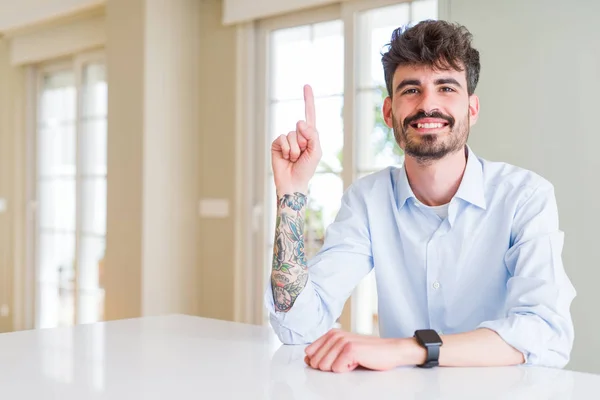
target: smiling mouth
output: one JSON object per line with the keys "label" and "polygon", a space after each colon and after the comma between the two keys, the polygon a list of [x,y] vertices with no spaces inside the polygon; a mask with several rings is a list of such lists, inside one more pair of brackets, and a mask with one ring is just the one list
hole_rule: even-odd
{"label": "smiling mouth", "polygon": [[445,128],[450,124],[446,122],[423,123],[420,123],[414,122],[416,123],[411,123],[410,126],[414,129],[420,132],[427,132],[439,130]]}

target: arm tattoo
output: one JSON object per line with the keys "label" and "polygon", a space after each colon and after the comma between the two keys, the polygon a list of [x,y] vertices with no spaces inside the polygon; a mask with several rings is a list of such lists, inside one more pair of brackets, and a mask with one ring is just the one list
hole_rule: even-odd
{"label": "arm tattoo", "polygon": [[306,202],[306,195],[297,192],[291,195],[287,194],[278,199],[276,226],[271,277],[274,304],[277,311],[286,312],[290,310],[296,299],[304,288],[308,279],[308,274],[304,249],[304,218]]}

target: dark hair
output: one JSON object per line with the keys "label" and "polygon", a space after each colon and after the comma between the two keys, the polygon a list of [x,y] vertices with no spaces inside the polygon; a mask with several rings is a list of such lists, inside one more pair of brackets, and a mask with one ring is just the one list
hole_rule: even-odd
{"label": "dark hair", "polygon": [[435,21],[427,20],[410,27],[399,27],[392,33],[391,42],[387,45],[388,51],[382,55],[382,61],[387,89],[390,97],[393,93],[392,83],[395,71],[400,65],[428,66],[438,70],[444,70],[453,69],[459,71],[466,69],[467,90],[469,95],[473,95],[479,79],[480,67],[479,52],[471,46],[472,34],[463,26],[443,21]]}

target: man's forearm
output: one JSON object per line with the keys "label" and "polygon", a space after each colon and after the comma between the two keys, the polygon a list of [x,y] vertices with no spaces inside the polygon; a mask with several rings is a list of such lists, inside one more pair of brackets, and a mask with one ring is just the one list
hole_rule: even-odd
{"label": "man's forearm", "polygon": [[308,274],[304,249],[304,239],[303,234],[306,203],[306,197],[303,193],[284,194],[278,199],[278,203],[272,269],[271,277],[274,303],[276,311],[283,312],[289,311],[297,298],[306,285]]}
{"label": "man's forearm", "polygon": [[[494,331],[487,329],[478,329],[468,332],[442,336],[443,345],[440,349],[439,366],[464,367],[495,366],[505,366],[523,364],[524,360],[522,353],[508,344]],[[400,356],[399,364],[411,364],[416,365],[424,363],[426,358],[426,350],[417,343],[414,338],[401,339],[404,350]]]}

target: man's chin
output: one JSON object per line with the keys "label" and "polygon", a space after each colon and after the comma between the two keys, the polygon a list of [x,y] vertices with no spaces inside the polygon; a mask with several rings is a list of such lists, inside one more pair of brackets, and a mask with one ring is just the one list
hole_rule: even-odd
{"label": "man's chin", "polygon": [[414,147],[410,146],[405,148],[405,154],[410,157],[429,160],[438,160],[446,156],[450,151],[446,148],[442,148],[431,146],[424,146],[422,145]]}
{"label": "man's chin", "polygon": [[424,133],[410,132],[407,136],[407,141],[413,144],[414,148],[419,148],[424,147],[425,149],[435,147],[443,146],[444,136],[444,132],[436,133]]}

